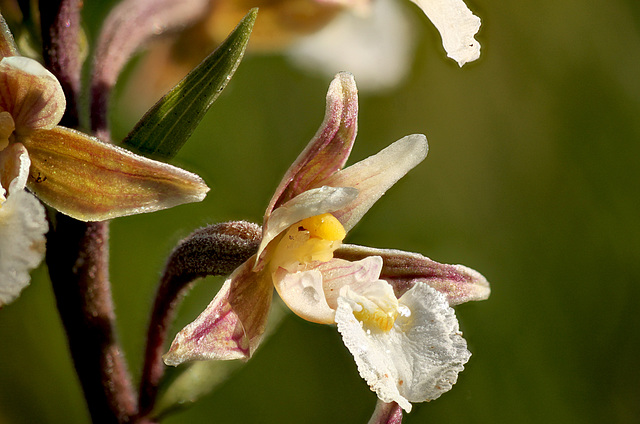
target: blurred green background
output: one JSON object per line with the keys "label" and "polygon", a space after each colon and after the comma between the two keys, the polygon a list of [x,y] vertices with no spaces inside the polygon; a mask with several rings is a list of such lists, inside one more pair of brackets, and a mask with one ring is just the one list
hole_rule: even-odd
{"label": "blurred green background", "polygon": [[[638,311],[640,263],[639,186],[640,172],[640,3],[636,0],[541,0],[534,2],[475,0],[466,3],[484,22],[477,38],[483,45],[481,59],[461,69],[445,56],[438,32],[410,3],[405,6],[417,16],[418,50],[410,77],[395,91],[382,94],[360,93],[359,135],[349,163],[365,158],[408,133],[426,133],[430,144],[429,157],[383,197],[349,235],[346,242],[420,252],[440,262],[465,264],[482,272],[493,285],[491,299],[455,308],[473,356],[452,391],[432,403],[416,405],[405,423],[633,423],[640,422],[640,321]],[[146,215],[118,219],[111,224],[111,271],[121,339],[134,377],[139,376],[144,333],[152,296],[165,259],[175,243],[198,227],[219,221],[243,219],[259,222],[276,184],[321,123],[329,78],[304,74],[279,56],[247,56],[233,80],[174,162],[201,175],[213,189],[204,202]],[[288,314],[280,328],[232,378],[192,408],[172,416],[166,423],[366,423],[376,398],[361,379],[335,328],[311,324]],[[45,269],[41,266],[19,300],[0,312],[0,423],[87,423],[88,416],[68,352]],[[202,281],[183,303],[174,333],[202,310],[219,288],[220,279]],[[122,137],[137,117],[116,115],[115,135]],[[108,3],[84,2],[94,20],[103,18]]]}

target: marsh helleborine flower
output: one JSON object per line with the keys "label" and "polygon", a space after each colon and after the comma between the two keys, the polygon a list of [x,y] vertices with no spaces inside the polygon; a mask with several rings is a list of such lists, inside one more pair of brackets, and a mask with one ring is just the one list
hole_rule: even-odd
{"label": "marsh helleborine flower", "polygon": [[[66,102],[62,88],[55,76],[34,60],[20,56],[4,20],[0,17],[0,307],[14,300],[29,281],[29,272],[41,262],[44,254],[45,234],[48,228],[43,207],[33,195],[60,212],[82,221],[99,221],[120,216],[153,211],[203,199],[209,189],[199,177],[175,167],[138,156],[78,131],[57,125],[64,113]],[[24,191],[25,185],[32,193]]]}
{"label": "marsh helleborine flower", "polygon": [[418,254],[341,245],[346,234],[385,191],[427,155],[427,141],[423,135],[410,135],[394,143],[374,156],[343,169],[356,135],[357,105],[357,90],[351,73],[339,73],[329,87],[325,120],[314,138],[290,168],[277,189],[264,215],[263,238],[257,254],[234,271],[205,311],[178,334],[165,358],[167,364],[176,365],[189,360],[249,358],[257,347],[264,331],[274,286],[288,307],[303,319],[319,323],[336,324],[346,346],[354,356],[361,375],[383,402],[396,402],[408,412],[412,403],[434,399],[451,388],[470,355],[460,332],[451,304],[488,298],[489,288],[487,281],[475,271],[459,265],[441,265]]}

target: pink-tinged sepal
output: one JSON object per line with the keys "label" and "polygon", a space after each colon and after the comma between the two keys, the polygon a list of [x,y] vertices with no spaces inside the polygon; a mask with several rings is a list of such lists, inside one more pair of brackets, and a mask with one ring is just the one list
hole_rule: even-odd
{"label": "pink-tinged sepal", "polygon": [[124,149],[103,142],[96,138],[77,131],[58,126],[53,129],[35,131],[23,140],[32,161],[28,184],[28,188],[47,204],[61,212],[81,221],[99,221],[132,214],[161,210],[185,203],[202,201],[209,189],[200,177],[176,167],[136,155]]}
{"label": "pink-tinged sepal", "polygon": [[400,297],[418,282],[423,282],[445,295],[450,305],[452,306],[471,301],[486,300],[490,294],[490,286],[486,278],[476,271],[463,265],[452,265],[438,263],[420,254],[390,249],[379,249],[361,246],[344,244],[334,252],[335,257],[353,261],[372,256],[382,257],[383,265],[380,278],[390,283],[393,287],[397,297]]}
{"label": "pink-tinged sepal", "polygon": [[227,279],[219,292],[202,314],[177,334],[168,352],[163,357],[165,364],[175,366],[187,361],[215,359],[219,360],[246,359],[250,358],[262,339],[265,329],[272,298],[273,288],[270,278],[261,278],[252,271],[253,257],[241,266]]}
{"label": "pink-tinged sepal", "polygon": [[358,105],[357,88],[352,74],[345,72],[341,72],[336,75],[329,88],[326,99],[326,110],[324,120],[314,137],[288,170],[277,188],[265,213],[264,222],[268,221],[270,215],[273,210],[299,194],[311,188],[322,186],[324,179],[341,169],[345,164],[351,151],[357,132],[357,121]]}
{"label": "pink-tinged sepal", "polygon": [[4,57],[13,56],[18,54],[16,45],[14,39],[6,22],[1,13],[0,16],[0,59]]}
{"label": "pink-tinged sepal", "polygon": [[36,129],[51,129],[57,125],[65,111],[66,102],[62,88],[55,76],[36,61],[29,58],[19,56],[3,57],[0,63],[0,111],[5,111],[10,113],[15,123],[15,133],[19,136],[25,135]]}
{"label": "pink-tinged sepal", "polygon": [[372,156],[331,175],[323,181],[323,185],[338,187],[355,187],[359,192],[358,198],[347,206],[334,214],[340,221],[346,230],[350,230],[385,192],[426,157],[428,152],[428,145],[426,137],[421,134],[413,134],[399,140]]}
{"label": "pink-tinged sepal", "polygon": [[368,422],[368,424],[401,424],[403,415],[402,408],[395,402],[386,403],[379,399],[378,398],[374,412],[372,416]]}

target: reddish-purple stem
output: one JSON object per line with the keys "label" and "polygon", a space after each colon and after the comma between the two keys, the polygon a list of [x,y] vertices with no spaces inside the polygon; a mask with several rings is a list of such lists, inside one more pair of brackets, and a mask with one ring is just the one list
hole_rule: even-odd
{"label": "reddish-purple stem", "polygon": [[151,412],[155,403],[159,385],[164,374],[165,366],[162,360],[169,328],[174,317],[176,308],[185,292],[189,289],[194,280],[210,275],[227,275],[256,253],[261,237],[260,227],[251,223],[239,221],[218,224],[197,230],[179,244],[169,257],[164,273],[157,291],[148,329],[146,349],[140,388],[140,416],[144,417]]}
{"label": "reddish-purple stem", "polygon": [[[137,414],[136,399],[122,351],[116,337],[114,311],[108,272],[108,222],[81,222],[58,213],[52,223],[48,236],[46,260],[61,319],[66,331],[71,354],[85,397],[93,423],[129,423]],[[43,44],[43,56],[46,65],[60,81],[67,99],[67,108],[61,124],[75,128],[79,123],[77,104],[80,92],[80,73],[82,64],[79,49],[79,42],[81,0],[50,0],[39,3]]]}

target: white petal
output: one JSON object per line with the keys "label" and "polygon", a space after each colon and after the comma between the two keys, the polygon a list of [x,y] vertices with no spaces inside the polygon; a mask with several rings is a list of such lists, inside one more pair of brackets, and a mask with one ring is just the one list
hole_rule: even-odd
{"label": "white petal", "polygon": [[341,209],[334,214],[348,232],[380,197],[395,183],[426,157],[428,150],[428,144],[425,136],[420,134],[413,134],[400,139],[375,155],[368,158],[338,172],[327,178],[323,183],[328,186],[339,187],[354,187],[360,193],[355,201],[348,203],[347,207]]}
{"label": "white petal", "polygon": [[34,196],[23,190],[13,190],[18,184],[12,184],[8,198],[0,207],[0,307],[12,302],[28,284],[30,280],[30,271],[39,265],[44,256],[45,246],[45,237],[48,227],[43,207]]}
{"label": "white petal", "polygon": [[355,262],[338,259],[334,259],[328,262],[319,264],[316,269],[321,270],[323,277],[323,287],[325,292],[325,296],[330,307],[335,310],[337,307],[337,301],[341,288],[348,285],[353,290],[357,292],[362,292],[363,288],[378,280],[383,265],[382,258],[378,256],[371,256]]}
{"label": "white petal", "polygon": [[319,187],[302,193],[273,211],[268,221],[263,224],[263,238],[257,254],[258,261],[265,247],[276,237],[283,231],[295,223],[307,218],[329,212],[333,212],[344,207],[355,199],[358,195],[358,190],[350,187]]}
{"label": "white petal", "polygon": [[470,353],[466,348],[466,343],[460,334],[457,320],[453,311],[448,305],[445,297],[423,283],[419,283],[399,299],[402,314],[397,319],[392,329],[386,332],[364,326],[353,316],[353,309],[349,300],[339,297],[336,315],[336,323],[346,346],[353,355],[361,375],[382,401],[387,402],[395,401],[408,412],[412,409],[410,402],[421,402],[435,399],[450,389],[457,379],[457,374],[464,369],[463,364],[469,360]]}
{"label": "white petal", "polygon": [[480,27],[481,23],[480,19],[471,12],[462,0],[411,0],[421,8],[440,33],[443,41],[443,45],[449,57],[457,61],[461,67],[468,62],[476,60],[480,54],[480,45],[474,38]]}
{"label": "white petal", "polygon": [[326,324],[330,324],[334,322],[334,310],[329,307],[324,294],[322,273],[317,270],[301,271],[292,273],[287,271],[280,267],[274,275],[274,284],[280,296],[287,306],[297,315],[306,320],[318,323]]}
{"label": "white petal", "polygon": [[354,74],[360,89],[374,91],[394,88],[406,75],[410,67],[415,44],[415,37],[406,12],[397,0],[378,0],[371,3],[370,13],[360,13],[356,10],[347,10],[320,31],[301,40],[290,48],[287,54],[296,65],[306,70],[331,77],[337,70],[345,70]]}
{"label": "white petal", "polygon": [[296,272],[290,272],[280,267],[274,274],[274,284],[281,298],[294,313],[306,320],[318,323],[333,324],[338,296],[342,287],[349,286],[355,291],[360,292],[378,280],[382,266],[382,259],[378,257],[370,257],[356,262],[335,259],[325,262],[317,262],[309,269]]}

